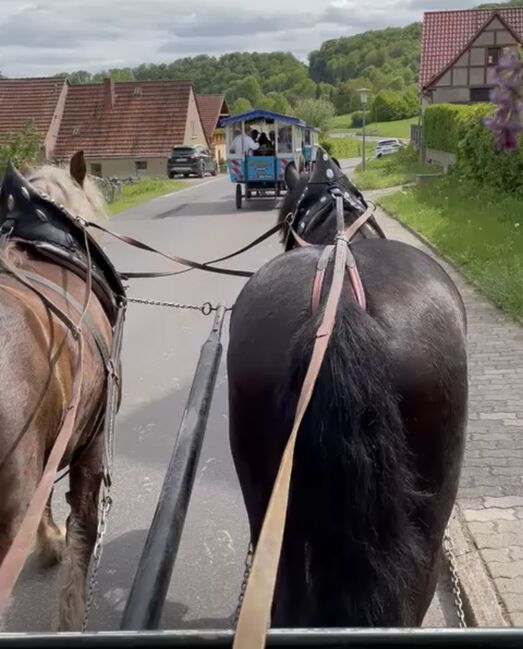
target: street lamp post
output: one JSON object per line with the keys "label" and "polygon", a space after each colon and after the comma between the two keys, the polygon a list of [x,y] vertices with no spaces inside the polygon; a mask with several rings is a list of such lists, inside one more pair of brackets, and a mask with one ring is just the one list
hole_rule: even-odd
{"label": "street lamp post", "polygon": [[362,170],[365,171],[365,155],[366,133],[366,107],[368,99],[369,89],[365,88],[361,88],[357,90],[362,108],[362,115],[363,113],[362,122]]}

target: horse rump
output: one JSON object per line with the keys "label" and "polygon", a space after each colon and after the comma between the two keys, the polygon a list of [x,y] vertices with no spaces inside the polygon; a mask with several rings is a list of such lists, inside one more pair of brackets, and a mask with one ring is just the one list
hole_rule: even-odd
{"label": "horse rump", "polygon": [[[423,496],[417,492],[403,425],[391,376],[387,339],[380,325],[354,303],[348,292],[342,295],[331,340],[308,408],[298,434],[285,532],[273,606],[272,625],[282,627],[410,626],[421,622],[416,592],[426,560],[413,518]],[[289,434],[321,315],[311,316],[296,304],[296,299],[279,301],[281,286],[268,285],[259,276],[244,287],[233,312],[228,359],[230,400],[231,446],[250,521],[254,544],[257,539],[285,442]],[[266,304],[268,290],[272,293],[270,306]],[[305,276],[301,286],[310,286]],[[312,254],[301,251],[289,255]]]}

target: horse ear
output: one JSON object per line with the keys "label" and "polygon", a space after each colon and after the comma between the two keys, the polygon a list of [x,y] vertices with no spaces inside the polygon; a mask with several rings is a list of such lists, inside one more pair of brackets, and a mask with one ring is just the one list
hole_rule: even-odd
{"label": "horse ear", "polygon": [[284,176],[285,182],[287,186],[292,191],[298,182],[299,178],[299,174],[294,163],[292,162],[287,164],[285,168]]}
{"label": "horse ear", "polygon": [[26,177],[30,176],[32,170],[30,165],[28,161],[27,160],[23,160],[20,165],[19,170],[22,175],[22,176]]}
{"label": "horse ear", "polygon": [[72,156],[70,163],[70,174],[75,181],[82,187],[87,173],[86,163],[83,151],[79,151]]}

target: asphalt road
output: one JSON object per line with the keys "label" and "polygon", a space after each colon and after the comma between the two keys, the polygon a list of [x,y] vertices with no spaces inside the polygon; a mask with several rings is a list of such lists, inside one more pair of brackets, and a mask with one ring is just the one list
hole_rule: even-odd
{"label": "asphalt road", "polygon": [[[129,306],[123,350],[124,396],[118,419],[116,461],[114,472],[114,501],[104,547],[95,602],[89,625],[90,630],[113,630],[117,629],[167,466],[200,349],[213,321],[196,312],[137,305]],[[163,628],[229,628],[243,574],[243,564],[248,541],[246,517],[228,447],[228,420],[225,365],[222,361],[207,432],[181,546],[163,616]],[[257,201],[238,212],[234,206],[233,186],[223,178],[195,182],[191,188],[132,209],[112,219],[112,227],[168,251],[197,260],[211,259],[242,246],[275,222],[274,201]],[[56,571],[39,572],[30,558],[19,581],[3,622],[4,631],[49,631],[56,602]],[[245,279],[192,272],[174,278],[133,281],[129,295],[198,305],[205,301],[231,305]],[[106,248],[119,270],[171,270],[168,262],[131,249],[116,241],[106,241]],[[444,579],[426,620],[427,626],[456,626],[448,585]],[[238,267],[254,270],[281,251],[276,237],[233,262]],[[66,513],[62,488],[55,496],[57,518],[64,520]],[[227,322],[222,341],[227,344]]]}

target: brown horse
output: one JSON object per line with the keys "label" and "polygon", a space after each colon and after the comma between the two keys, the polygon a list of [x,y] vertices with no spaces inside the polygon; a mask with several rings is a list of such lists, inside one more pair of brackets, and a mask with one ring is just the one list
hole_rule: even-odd
{"label": "brown horse", "polygon": [[[0,350],[0,374],[2,381],[2,396],[0,405],[0,564],[4,558],[22,521],[58,432],[71,397],[74,370],[78,347],[69,329],[37,294],[8,272],[0,272],[0,327],[3,335]],[[86,316],[91,326],[84,328],[84,362],[81,394],[74,431],[60,466],[70,466],[68,502],[70,506],[66,537],[53,520],[50,498],[37,532],[36,551],[43,567],[64,561],[65,579],[60,599],[57,628],[61,630],[80,628],[84,616],[86,575],[97,532],[98,516],[98,497],[102,474],[102,436],[98,434],[100,418],[106,395],[106,371],[96,338],[102,339],[109,349],[112,335],[111,324],[99,300],[93,292]],[[79,316],[71,298],[83,305],[87,282],[76,273],[36,253],[34,249],[16,239],[1,237],[0,254],[3,267],[15,267],[18,273],[29,273],[44,280],[37,288],[77,323]],[[27,179],[34,190],[54,204],[65,207],[69,213],[95,222],[105,217],[104,202],[99,192],[87,176],[83,152],[71,159],[69,170],[45,165],[31,173]],[[70,299],[65,299],[50,287],[49,282],[67,293]]]}

